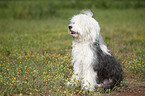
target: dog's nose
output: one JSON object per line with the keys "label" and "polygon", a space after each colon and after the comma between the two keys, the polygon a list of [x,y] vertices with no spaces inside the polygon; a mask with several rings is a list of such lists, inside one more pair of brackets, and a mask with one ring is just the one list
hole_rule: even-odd
{"label": "dog's nose", "polygon": [[71,27],[73,26],[68,26],[69,29],[73,28]]}

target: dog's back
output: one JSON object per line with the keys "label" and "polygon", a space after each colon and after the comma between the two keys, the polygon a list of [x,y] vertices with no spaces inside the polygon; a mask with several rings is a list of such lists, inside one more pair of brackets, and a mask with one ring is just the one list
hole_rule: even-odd
{"label": "dog's back", "polygon": [[116,85],[120,84],[120,83],[123,79],[123,73],[121,64],[116,60],[112,54],[109,55],[104,53],[101,49],[100,46],[101,45],[97,43],[99,42],[95,42],[93,45],[94,53],[97,57],[96,59],[98,60],[93,64],[94,66],[93,68],[95,69],[93,70],[97,72],[97,83],[102,85],[102,87],[107,88],[113,88],[115,84]]}

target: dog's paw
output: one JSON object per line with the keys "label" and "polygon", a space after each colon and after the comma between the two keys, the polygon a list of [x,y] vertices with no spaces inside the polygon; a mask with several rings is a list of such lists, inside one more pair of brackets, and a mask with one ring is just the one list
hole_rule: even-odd
{"label": "dog's paw", "polygon": [[68,87],[74,84],[70,82],[68,82],[64,84]]}
{"label": "dog's paw", "polygon": [[72,82],[69,81],[66,83],[65,84],[67,87],[72,86],[70,87],[77,86],[77,83],[76,82]]}
{"label": "dog's paw", "polygon": [[92,91],[96,90],[94,89],[96,88],[88,83],[87,84],[83,84],[82,86],[82,90]]}

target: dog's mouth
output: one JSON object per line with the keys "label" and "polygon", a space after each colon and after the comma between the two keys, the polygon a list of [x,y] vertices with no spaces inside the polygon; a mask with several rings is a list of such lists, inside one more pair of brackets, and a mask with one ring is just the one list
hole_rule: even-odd
{"label": "dog's mouth", "polygon": [[70,34],[75,37],[79,36],[78,35],[78,32],[72,31],[74,30],[69,30],[69,34]]}
{"label": "dog's mouth", "polygon": [[70,34],[76,34],[78,33],[72,30],[70,30]]}

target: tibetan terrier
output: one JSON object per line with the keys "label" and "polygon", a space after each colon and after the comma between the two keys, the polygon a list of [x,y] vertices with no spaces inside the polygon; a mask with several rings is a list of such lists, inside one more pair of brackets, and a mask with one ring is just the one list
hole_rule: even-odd
{"label": "tibetan terrier", "polygon": [[107,47],[104,43],[102,37],[100,33],[100,28],[98,23],[93,17],[92,19],[93,14],[89,11],[84,11],[80,14],[76,15],[72,17],[71,22],[68,27],[69,29],[69,34],[72,35],[73,39],[72,46],[72,56],[73,58],[72,63],[74,72],[70,80],[67,84],[68,85],[76,85],[76,87],[79,81],[81,84],[81,88],[84,89],[93,91],[96,88],[100,87],[106,89],[111,89],[116,85],[120,84],[120,83],[123,79],[122,73],[122,68],[120,64],[114,57],[107,48]]}

